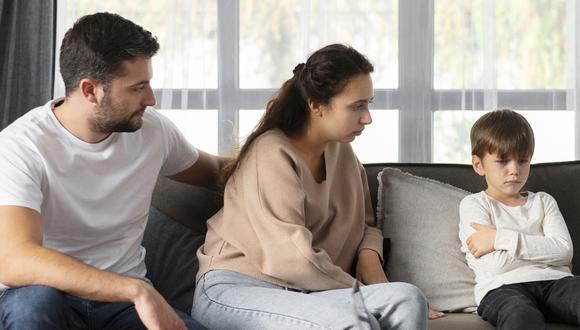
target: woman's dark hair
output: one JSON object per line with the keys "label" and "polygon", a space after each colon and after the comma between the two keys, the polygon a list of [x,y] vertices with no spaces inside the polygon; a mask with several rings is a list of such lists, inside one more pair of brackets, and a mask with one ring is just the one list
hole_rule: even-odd
{"label": "woman's dark hair", "polygon": [[77,20],[73,26],[65,33],[60,51],[60,69],[64,82],[67,96],[77,88],[80,80],[89,77],[106,86],[113,78],[122,74],[122,61],[131,60],[138,58],[150,58],[155,55],[159,48],[157,40],[151,33],[140,26],[116,14],[106,13],[97,13],[84,16]]}
{"label": "woman's dark hair", "polygon": [[265,113],[254,130],[247,138],[238,155],[233,161],[225,166],[222,184],[222,188],[237,168],[256,138],[269,130],[277,128],[283,131],[287,136],[293,136],[302,133],[308,124],[309,118],[308,100],[326,105],[330,103],[332,97],[340,93],[348,83],[350,78],[362,74],[370,74],[374,69],[368,59],[353,48],[342,44],[333,44],[324,47],[313,53],[305,63],[298,64],[293,71],[293,77],[287,80],[267,104]]}

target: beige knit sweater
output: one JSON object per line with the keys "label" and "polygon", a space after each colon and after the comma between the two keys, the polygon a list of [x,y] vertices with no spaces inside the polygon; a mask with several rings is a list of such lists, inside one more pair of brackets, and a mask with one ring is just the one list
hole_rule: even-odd
{"label": "beige knit sweater", "polygon": [[306,165],[295,152],[287,136],[278,129],[267,132],[257,138],[238,169],[227,183],[224,194],[224,207],[208,221],[208,230],[205,243],[197,252],[200,265],[197,280],[205,273],[213,269],[227,269],[280,285],[301,290],[315,291],[351,287],[354,279],[349,273],[360,249],[367,248],[377,251],[382,258],[382,233],[375,225],[365,171],[348,143],[329,143],[325,150],[326,180],[318,184]]}

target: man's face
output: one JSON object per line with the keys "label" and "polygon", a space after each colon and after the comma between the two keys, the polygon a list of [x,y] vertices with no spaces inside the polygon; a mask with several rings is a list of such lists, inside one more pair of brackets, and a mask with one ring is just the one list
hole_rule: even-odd
{"label": "man's face", "polygon": [[91,125],[94,131],[101,133],[124,132],[134,132],[141,128],[142,124],[142,117],[147,106],[153,106],[155,103],[155,98],[153,92],[149,83],[152,76],[151,59],[139,58],[131,61],[126,61],[122,64],[123,70],[122,75],[111,80],[108,86],[103,86],[104,94],[100,101],[96,106],[94,115],[91,119]]}

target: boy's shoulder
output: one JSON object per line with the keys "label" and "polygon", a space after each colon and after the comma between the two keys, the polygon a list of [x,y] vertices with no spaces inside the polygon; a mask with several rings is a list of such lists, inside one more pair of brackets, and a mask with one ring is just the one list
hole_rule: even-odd
{"label": "boy's shoulder", "polygon": [[480,192],[467,195],[461,200],[460,205],[467,204],[477,203],[478,204],[484,203],[486,200],[485,191]]}
{"label": "boy's shoulder", "polygon": [[460,215],[469,214],[476,212],[484,212],[490,209],[489,202],[484,191],[468,195],[463,198],[460,203],[459,207],[460,211]]}
{"label": "boy's shoulder", "polygon": [[553,196],[546,192],[541,191],[539,192],[528,192],[528,198],[539,201],[540,202],[545,206],[553,203],[558,204]]}

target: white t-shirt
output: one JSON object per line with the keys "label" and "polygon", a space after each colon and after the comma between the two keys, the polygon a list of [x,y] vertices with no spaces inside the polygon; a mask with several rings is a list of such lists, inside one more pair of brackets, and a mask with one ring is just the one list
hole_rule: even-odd
{"label": "white t-shirt", "polygon": [[144,262],[145,250],[141,245],[153,191],[158,176],[175,174],[191,166],[197,160],[198,154],[195,148],[188,143],[176,127],[167,119],[150,108],[145,111],[142,128],[132,133],[113,133],[100,143],[90,144],[75,137],[60,124],[52,110],[55,104],[62,100],[54,100],[41,107],[33,109],[0,132],[0,205],[11,205],[27,207],[40,213],[43,225],[43,245],[73,257],[97,268],[136,278],[145,278],[146,270]]}
{"label": "white t-shirt", "polygon": [[[554,280],[573,275],[569,267],[573,256],[573,250],[572,241],[564,220],[554,198],[548,194],[543,192],[534,193],[529,191],[525,204],[520,206],[509,206],[496,200],[483,191],[466,197],[460,203],[460,213],[459,236],[462,245],[461,250],[465,253],[469,267],[474,271],[476,284],[474,289],[475,299],[478,305],[484,297],[486,293],[505,284],[519,283],[535,281]],[[467,248],[466,239],[476,231],[469,224],[478,223],[493,227],[497,230],[494,245],[495,251],[476,259]]]}

